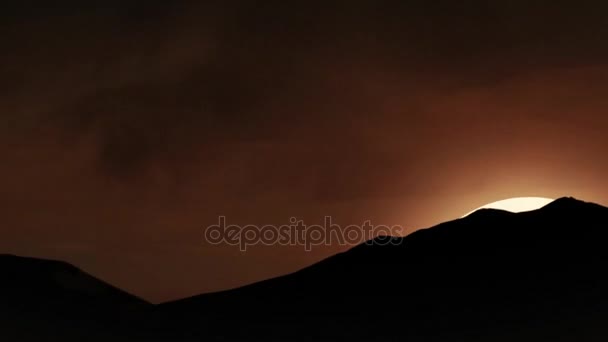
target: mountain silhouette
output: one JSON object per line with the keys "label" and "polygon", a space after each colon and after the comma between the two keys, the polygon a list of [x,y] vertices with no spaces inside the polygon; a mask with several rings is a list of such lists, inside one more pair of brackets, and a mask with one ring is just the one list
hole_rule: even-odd
{"label": "mountain silhouette", "polygon": [[[312,341],[360,340],[365,341],[605,341],[608,337],[608,277],[605,270],[608,259],[608,208],[570,198],[561,198],[538,210],[516,214],[499,210],[483,209],[463,218],[418,231],[405,237],[379,237],[295,273],[227,291],[202,295],[153,306],[106,284],[65,263],[7,256],[0,257],[0,274],[4,275],[0,288],[2,325],[11,320],[11,327],[49,332],[46,339],[34,334],[30,341],[75,340],[74,335],[56,327],[77,326],[83,332],[104,341]],[[0,338],[8,331],[21,331],[13,328],[8,330],[0,329]]]}
{"label": "mountain silhouette", "polygon": [[122,338],[132,340],[138,335],[130,332],[131,326],[135,324],[137,317],[149,310],[150,304],[87,274],[72,265],[58,261],[20,257],[12,255],[0,255],[0,273],[2,277],[0,283],[0,335],[4,341],[67,341],[77,340],[100,341],[116,340]]}
{"label": "mountain silhouette", "polygon": [[608,208],[570,198],[561,198],[539,210],[516,214],[504,211],[487,209],[478,211],[464,218],[419,231],[403,238],[382,237],[358,246],[296,273],[233,290],[199,296],[161,305],[157,309],[176,322],[180,331],[191,331],[193,338],[213,337],[231,340],[342,340],[479,341],[545,340],[560,341],[605,340],[608,336],[608,278],[606,274],[608,223]]}

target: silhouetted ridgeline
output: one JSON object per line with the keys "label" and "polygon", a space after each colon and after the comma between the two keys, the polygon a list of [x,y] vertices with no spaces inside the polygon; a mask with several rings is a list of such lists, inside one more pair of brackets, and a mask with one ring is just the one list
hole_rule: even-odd
{"label": "silhouetted ridgeline", "polygon": [[0,340],[13,342],[30,341],[135,341],[139,334],[137,330],[139,317],[150,311],[151,305],[144,301],[105,283],[64,262],[19,257],[11,255],[0,255]]}
{"label": "silhouetted ridgeline", "polygon": [[[606,274],[608,223],[608,208],[564,197],[539,210],[516,214],[495,210],[480,210],[467,217],[422,230],[383,246],[364,244],[295,273],[228,291],[198,296],[156,306],[152,306],[122,292],[104,285],[65,264],[0,256],[0,271],[11,280],[2,282],[3,302],[1,315],[13,317],[13,312],[19,312],[15,326],[45,326],[45,317],[53,317],[53,322],[76,322],[82,331],[107,333],[106,327],[94,324],[118,312],[120,319],[109,326],[131,339],[178,341],[183,340],[257,340],[261,341],[318,340],[487,341],[604,341],[608,339],[608,278]],[[77,281],[73,282],[52,275],[56,267],[62,272],[75,272]],[[29,310],[44,307],[40,318]],[[123,322],[134,322],[127,330]],[[27,271],[31,276],[19,276]]]}

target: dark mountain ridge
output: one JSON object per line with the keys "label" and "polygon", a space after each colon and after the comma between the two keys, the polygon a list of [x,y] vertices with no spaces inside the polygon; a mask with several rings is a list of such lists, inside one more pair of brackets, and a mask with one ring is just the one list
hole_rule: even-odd
{"label": "dark mountain ridge", "polygon": [[93,277],[65,262],[7,255],[0,255],[0,271],[3,276],[0,281],[0,335],[9,341],[58,341],[87,340],[91,341],[132,340],[139,335],[131,328],[139,324],[138,318],[150,310],[151,304]]}
{"label": "dark mountain ridge", "polygon": [[368,339],[401,337],[417,341],[439,340],[488,339],[496,340],[529,337],[557,340],[568,337],[574,331],[590,331],[601,327],[598,322],[608,322],[607,279],[604,270],[608,256],[606,245],[608,234],[608,208],[570,198],[562,198],[538,210],[517,214],[496,210],[481,210],[466,217],[416,232],[403,238],[381,237],[293,274],[229,291],[199,296],[161,305],[160,310],[197,330],[203,326],[205,335],[250,340],[258,337],[262,340],[275,339],[305,340]]}
{"label": "dark mountain ridge", "polygon": [[0,271],[6,277],[0,281],[0,321],[3,325],[0,334],[19,341],[61,340],[136,341],[284,341],[335,340],[472,341],[605,341],[608,337],[608,276],[605,270],[608,259],[608,208],[570,198],[562,198],[538,210],[516,214],[504,211],[484,209],[463,218],[418,231],[405,237],[380,237],[292,274],[227,291],[202,295],[153,306],[102,282],[65,263],[0,255]]}

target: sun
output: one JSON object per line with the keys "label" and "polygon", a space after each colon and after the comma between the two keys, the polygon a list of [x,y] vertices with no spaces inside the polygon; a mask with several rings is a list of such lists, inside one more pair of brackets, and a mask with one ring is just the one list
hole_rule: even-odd
{"label": "sun", "polygon": [[518,212],[529,211],[533,210],[538,209],[554,201],[554,199],[547,198],[541,197],[515,197],[494,202],[484,205],[470,212],[463,216],[464,217],[480,209],[497,209],[504,210],[512,212]]}

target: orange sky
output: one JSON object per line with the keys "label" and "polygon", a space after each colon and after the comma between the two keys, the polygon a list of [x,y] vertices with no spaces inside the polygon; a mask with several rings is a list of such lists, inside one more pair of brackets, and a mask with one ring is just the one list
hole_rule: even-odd
{"label": "orange sky", "polygon": [[203,230],[223,214],[234,224],[286,224],[291,216],[316,224],[329,214],[341,225],[364,222],[420,228],[458,217],[488,202],[515,196],[572,197],[608,204],[606,173],[608,86],[606,4],[580,5],[574,8],[549,2],[508,1],[491,5],[481,1],[459,6],[450,3],[354,1],[325,7],[299,3],[270,2],[262,5],[239,1],[143,8],[131,1],[92,2],[88,6],[65,0],[55,8],[6,5],[0,22],[6,30],[0,85],[0,150],[2,156],[0,252],[64,259],[109,282],[155,302],[232,287],[290,272],[347,248],[343,246],[318,247],[309,252],[297,247],[257,246],[243,253],[230,246],[209,246],[203,242]]}

